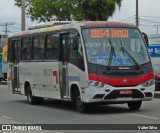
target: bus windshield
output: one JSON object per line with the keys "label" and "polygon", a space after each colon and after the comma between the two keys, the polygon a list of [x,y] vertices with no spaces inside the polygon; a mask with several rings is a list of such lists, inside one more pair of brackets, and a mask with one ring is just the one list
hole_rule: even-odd
{"label": "bus windshield", "polygon": [[82,31],[84,39],[88,61],[88,62],[101,65],[108,66],[138,66],[146,63],[150,61],[146,46],[140,33],[138,29],[128,28],[90,28],[88,29],[83,29]]}

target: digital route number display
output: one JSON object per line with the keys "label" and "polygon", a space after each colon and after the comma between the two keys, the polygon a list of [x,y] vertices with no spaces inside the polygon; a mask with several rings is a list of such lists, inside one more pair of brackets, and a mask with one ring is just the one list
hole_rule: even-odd
{"label": "digital route number display", "polygon": [[92,37],[90,38],[128,38],[129,36],[129,31],[126,29],[114,29],[110,30],[106,29],[108,30],[104,29],[105,30],[101,29],[92,29],[91,32],[90,36]]}

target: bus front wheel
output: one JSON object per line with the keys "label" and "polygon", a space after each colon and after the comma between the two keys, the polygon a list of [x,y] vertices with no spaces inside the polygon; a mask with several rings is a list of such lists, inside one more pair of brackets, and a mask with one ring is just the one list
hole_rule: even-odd
{"label": "bus front wheel", "polygon": [[78,93],[77,91],[75,102],[76,108],[78,112],[82,113],[86,112],[87,104],[83,102],[82,101],[80,95],[79,91]]}
{"label": "bus front wheel", "polygon": [[135,101],[133,102],[129,102],[128,105],[129,109],[130,107],[130,110],[139,110],[142,104],[142,101]]}

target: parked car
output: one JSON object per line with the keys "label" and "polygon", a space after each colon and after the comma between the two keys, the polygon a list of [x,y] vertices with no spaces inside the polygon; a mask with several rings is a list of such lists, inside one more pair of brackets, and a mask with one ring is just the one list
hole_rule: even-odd
{"label": "parked car", "polygon": [[154,64],[153,67],[154,67],[155,81],[155,89],[156,91],[160,91],[160,64]]}

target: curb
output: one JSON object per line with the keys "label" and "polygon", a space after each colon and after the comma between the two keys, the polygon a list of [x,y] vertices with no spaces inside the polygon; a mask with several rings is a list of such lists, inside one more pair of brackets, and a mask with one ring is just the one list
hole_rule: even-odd
{"label": "curb", "polygon": [[7,81],[0,81],[0,85],[7,85]]}

